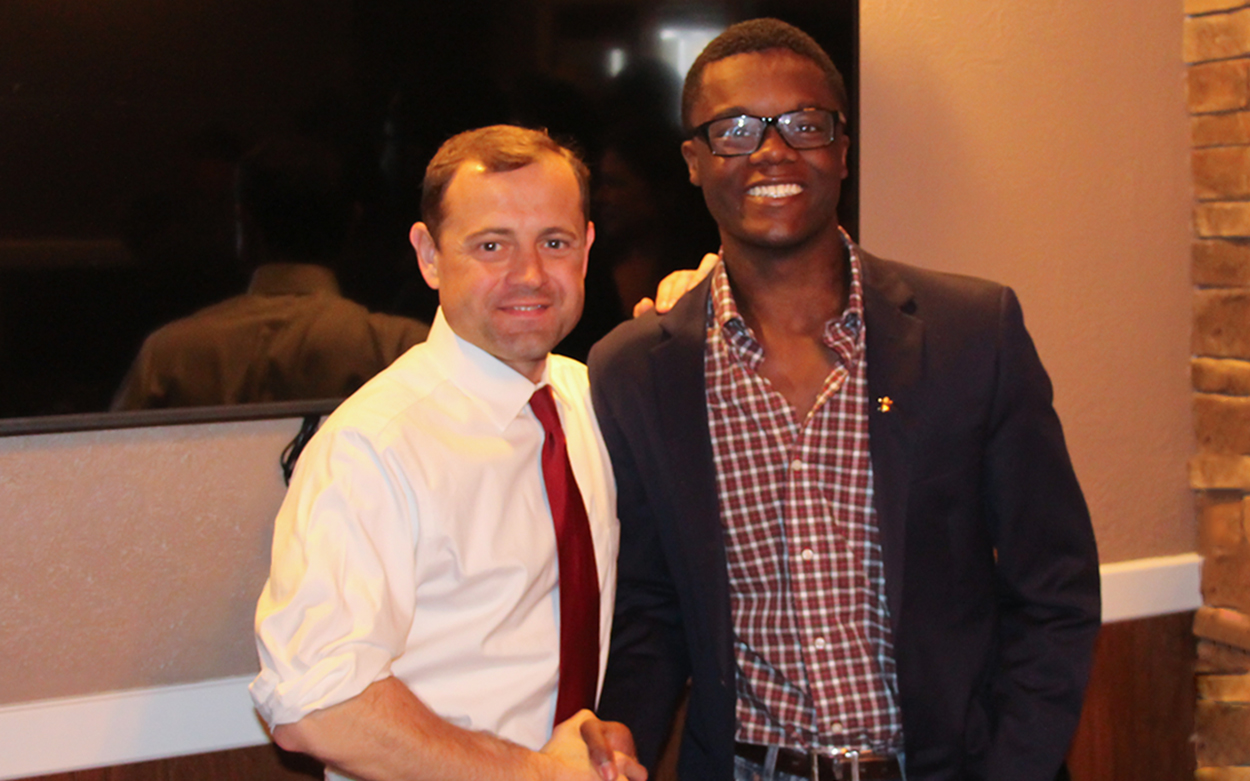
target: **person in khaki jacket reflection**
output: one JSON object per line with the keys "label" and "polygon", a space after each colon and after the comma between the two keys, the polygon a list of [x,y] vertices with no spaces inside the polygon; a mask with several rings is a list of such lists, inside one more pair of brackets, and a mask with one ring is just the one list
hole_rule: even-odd
{"label": "person in khaki jacket reflection", "polygon": [[331,147],[305,138],[278,137],[261,144],[244,157],[237,170],[237,248],[240,260],[252,272],[248,291],[161,327],[146,338],[113,402],[113,410],[199,406],[345,397],[426,336],[428,325],[412,319],[370,311],[341,294],[335,270],[341,260],[358,211],[342,161]]}

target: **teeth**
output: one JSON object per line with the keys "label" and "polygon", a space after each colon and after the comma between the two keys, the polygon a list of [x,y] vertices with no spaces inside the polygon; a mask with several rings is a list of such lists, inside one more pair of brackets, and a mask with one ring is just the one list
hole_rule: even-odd
{"label": "teeth", "polygon": [[524,311],[536,311],[542,309],[544,305],[517,305],[510,308],[517,310]]}
{"label": "teeth", "polygon": [[762,185],[753,187],[748,190],[748,195],[752,197],[775,198],[783,198],[799,194],[802,190],[801,186],[797,184],[783,184],[779,185]]}

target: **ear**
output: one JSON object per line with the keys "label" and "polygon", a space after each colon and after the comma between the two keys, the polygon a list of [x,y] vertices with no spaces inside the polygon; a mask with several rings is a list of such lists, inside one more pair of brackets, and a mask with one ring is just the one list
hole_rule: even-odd
{"label": "ear", "polygon": [[687,165],[689,173],[689,181],[695,186],[701,186],[698,169],[698,151],[696,148],[696,141],[693,139],[688,139],[681,144],[681,153]]}
{"label": "ear", "polygon": [[847,164],[848,151],[850,144],[850,137],[844,133],[837,142],[840,146],[841,172],[841,178],[846,179],[849,175],[849,170]]}
{"label": "ear", "polygon": [[584,280],[588,269],[588,261],[590,248],[593,244],[595,236],[594,222],[588,221],[586,230],[585,241],[583,252],[582,275]]}
{"label": "ear", "polygon": [[412,227],[409,235],[410,241],[417,255],[420,271],[428,286],[435,290],[439,289],[438,256],[438,250],[435,240],[424,222],[417,222]]}

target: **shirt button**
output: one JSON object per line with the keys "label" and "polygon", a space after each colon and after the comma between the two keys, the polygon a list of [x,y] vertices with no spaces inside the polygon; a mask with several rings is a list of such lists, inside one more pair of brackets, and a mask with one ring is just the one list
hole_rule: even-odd
{"label": "shirt button", "polygon": [[805,561],[812,561],[815,557],[814,551],[809,548],[805,549],[801,552],[801,558]]}
{"label": "shirt button", "polygon": [[834,720],[829,726],[829,729],[833,732],[838,733],[842,732],[845,726],[839,721]]}
{"label": "shirt button", "polygon": [[826,639],[819,637],[814,640],[813,645],[814,649],[821,650],[825,648],[826,644]]}
{"label": "shirt button", "polygon": [[790,467],[792,471],[797,472],[801,471],[805,467],[804,462],[800,459],[795,459],[790,463]]}

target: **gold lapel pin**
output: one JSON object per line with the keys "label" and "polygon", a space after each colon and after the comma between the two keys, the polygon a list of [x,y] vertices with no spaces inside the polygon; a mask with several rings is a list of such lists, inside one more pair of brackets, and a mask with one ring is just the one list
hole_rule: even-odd
{"label": "gold lapel pin", "polygon": [[884,413],[890,411],[894,403],[892,399],[888,396],[886,396],[877,398],[878,410]]}

